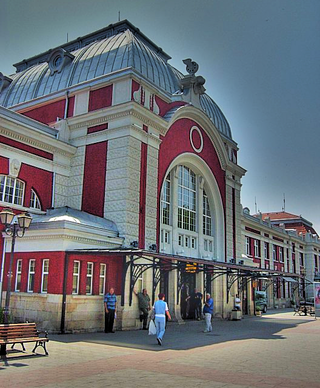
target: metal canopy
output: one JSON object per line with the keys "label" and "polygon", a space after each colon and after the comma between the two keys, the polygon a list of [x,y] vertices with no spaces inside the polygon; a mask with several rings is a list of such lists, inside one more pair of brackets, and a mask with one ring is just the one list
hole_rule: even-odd
{"label": "metal canopy", "polygon": [[[161,279],[161,277],[173,270],[177,270],[177,301],[179,305],[179,297],[182,285],[182,274],[185,272],[203,273],[204,279],[204,291],[211,293],[211,282],[216,279],[222,276],[226,276],[227,298],[227,302],[229,302],[229,294],[233,285],[237,282],[239,290],[244,290],[248,283],[253,280],[269,280],[266,290],[270,285],[278,283],[282,279],[299,285],[299,279],[303,279],[302,275],[284,272],[268,269],[264,269],[242,265],[217,261],[200,259],[154,252],[140,249],[93,249],[91,250],[74,250],[73,253],[82,254],[101,254],[106,255],[119,256],[123,258],[123,271],[121,305],[124,306],[125,292],[125,280],[129,270],[130,272],[129,304],[131,307],[133,290],[137,281],[147,269],[152,269],[153,273],[152,288],[152,303],[154,302],[156,289]],[[137,261],[141,259],[145,259],[142,264]]]}

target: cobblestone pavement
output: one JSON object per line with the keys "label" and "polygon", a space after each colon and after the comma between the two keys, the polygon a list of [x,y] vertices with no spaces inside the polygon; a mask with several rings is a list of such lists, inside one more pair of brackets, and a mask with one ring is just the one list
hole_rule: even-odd
{"label": "cobblestone pavement", "polygon": [[216,388],[225,387],[237,388],[252,387],[279,387],[320,388],[319,370],[320,348],[320,319],[293,315],[292,311],[285,310],[272,312],[259,317],[247,317],[240,321],[231,321],[213,320],[213,333],[203,333],[204,322],[188,322],[183,325],[169,323],[162,348],[157,344],[154,336],[148,336],[146,331],[119,332],[107,334],[102,333],[67,335],[51,335],[48,345],[49,356],[42,356],[42,349],[38,348],[38,355],[31,355],[32,344],[27,344],[25,352],[10,352],[6,360],[0,360],[0,387],[16,388],[39,387],[56,388],[78,387],[181,387],[185,388],[210,387]]}

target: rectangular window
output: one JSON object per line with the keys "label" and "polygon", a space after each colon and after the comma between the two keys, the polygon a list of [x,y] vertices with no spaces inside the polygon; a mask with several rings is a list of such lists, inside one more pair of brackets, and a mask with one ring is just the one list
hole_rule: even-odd
{"label": "rectangular window", "polygon": [[72,294],[78,294],[79,292],[79,284],[80,266],[80,262],[78,261],[74,261],[73,266],[73,283]]}
{"label": "rectangular window", "polygon": [[205,191],[203,191],[203,234],[211,236],[211,225],[212,221],[211,216],[209,201]]}
{"label": "rectangular window", "polygon": [[205,239],[204,242],[204,250],[207,251],[208,251],[208,240]]}
{"label": "rectangular window", "polygon": [[186,236],[185,239],[185,247],[189,247],[189,237]]}
{"label": "rectangular window", "polygon": [[249,255],[250,255],[250,238],[248,237],[246,237],[246,254]]}
{"label": "rectangular window", "polygon": [[92,293],[93,275],[93,264],[92,262],[88,262],[87,264],[87,268],[86,285],[86,293],[87,295],[91,295]]}
{"label": "rectangular window", "polygon": [[283,247],[279,247],[279,261],[283,263],[284,261]]}
{"label": "rectangular window", "polygon": [[29,267],[28,280],[28,284],[27,291],[29,292],[33,292],[34,290],[35,271],[35,260],[33,259],[32,258],[29,262]]}
{"label": "rectangular window", "polygon": [[178,237],[178,242],[179,246],[183,246],[183,237],[184,236],[180,235]]}
{"label": "rectangular window", "polygon": [[300,266],[304,266],[304,260],[303,253],[300,252],[299,255]]}
{"label": "rectangular window", "polygon": [[191,247],[192,249],[196,249],[196,239],[195,238],[191,238]]}
{"label": "rectangular window", "polygon": [[194,173],[188,168],[184,166],[179,166],[178,189],[178,228],[180,228],[192,231],[196,231],[196,177]]}
{"label": "rectangular window", "polygon": [[264,242],[264,258],[268,260],[269,258],[269,244],[266,242]]}
{"label": "rectangular window", "polygon": [[105,293],[105,289],[106,271],[106,264],[102,264],[101,262],[100,267],[99,284],[99,293],[100,295],[104,295]]}
{"label": "rectangular window", "polygon": [[254,253],[255,257],[260,257],[260,241],[258,240],[254,240]]}
{"label": "rectangular window", "polygon": [[273,261],[277,261],[277,249],[276,245],[273,244],[272,255]]}
{"label": "rectangular window", "polygon": [[17,259],[16,273],[15,290],[17,292],[19,292],[21,287],[21,279],[22,265],[22,261],[20,258],[18,261]]}
{"label": "rectangular window", "polygon": [[170,178],[170,174],[169,174],[166,179],[164,183],[163,188],[161,199],[162,213],[162,223],[168,225],[170,224],[170,201],[171,193],[170,195],[171,187]]}
{"label": "rectangular window", "polygon": [[43,293],[47,293],[48,288],[48,284],[49,266],[49,259],[45,259],[43,260],[42,269],[42,275],[41,288],[41,292]]}
{"label": "rectangular window", "polygon": [[209,251],[212,252],[213,250],[213,246],[212,241],[209,241]]}

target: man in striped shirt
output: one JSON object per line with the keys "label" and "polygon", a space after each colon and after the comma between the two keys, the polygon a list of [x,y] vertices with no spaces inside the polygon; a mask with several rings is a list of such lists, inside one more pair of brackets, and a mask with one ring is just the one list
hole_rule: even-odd
{"label": "man in striped shirt", "polygon": [[113,327],[114,323],[116,307],[116,296],[114,292],[114,288],[110,288],[109,293],[106,294],[104,298],[105,316],[105,333],[114,333]]}

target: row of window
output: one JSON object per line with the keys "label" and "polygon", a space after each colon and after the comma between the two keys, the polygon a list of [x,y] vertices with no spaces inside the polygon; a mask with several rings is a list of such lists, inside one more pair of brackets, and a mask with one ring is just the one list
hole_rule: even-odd
{"label": "row of window", "polygon": [[[23,206],[24,201],[25,183],[21,180],[4,175],[0,175],[0,201],[7,203],[11,205],[18,205]],[[41,210],[41,204],[39,198],[36,193],[33,189],[31,189],[30,208],[38,209]]]}
{"label": "row of window", "polygon": [[[41,293],[47,293],[48,287],[49,264],[49,259],[44,259],[42,263],[41,284]],[[35,259],[29,260],[28,277],[27,288],[27,292],[34,292],[35,270]],[[15,292],[20,292],[21,288],[22,266],[22,260],[18,258],[17,262],[16,267]]]}
{"label": "row of window", "polygon": [[[49,259],[44,259],[42,262],[41,280],[41,284],[40,293],[47,293],[48,291],[49,263]],[[72,286],[72,294],[79,294],[80,268],[80,261],[73,261]],[[34,292],[36,260],[31,258],[29,261],[28,271],[27,292]],[[93,291],[93,277],[94,263],[90,262],[87,262],[86,275],[86,295],[92,295]],[[100,263],[99,266],[99,295],[104,295],[105,291],[106,273],[106,264]],[[20,293],[21,289],[22,267],[22,259],[18,259],[16,265],[15,291]]]}
{"label": "row of window", "polygon": [[[81,265],[80,261],[74,261],[73,266],[72,290],[72,294],[79,294],[80,269],[80,265]],[[94,263],[90,262],[87,262],[86,275],[86,295],[92,295],[93,291],[93,275]],[[99,295],[104,295],[105,293],[106,268],[106,264],[100,263],[99,278]]]}
{"label": "row of window", "polygon": [[[193,249],[197,249],[197,238],[192,236],[179,234],[178,237],[178,245],[181,247],[189,248]],[[170,244],[171,240],[171,235],[169,231],[165,230],[161,230],[161,243]],[[204,245],[204,251],[213,252],[213,241],[208,239],[203,239]]]}
{"label": "row of window", "polygon": [[[261,241],[250,237],[246,237],[246,254],[253,257],[257,258],[261,258]],[[272,244],[272,260],[282,263],[284,262],[284,251],[285,253],[284,247],[279,246],[275,244]],[[270,260],[269,246],[269,242],[264,242],[264,260]],[[303,253],[299,251],[299,262],[302,267],[304,264],[304,260]],[[286,258],[289,259],[289,250],[290,249],[286,248]]]}

